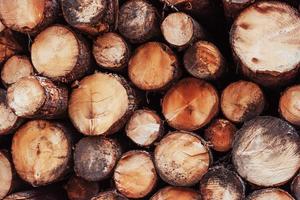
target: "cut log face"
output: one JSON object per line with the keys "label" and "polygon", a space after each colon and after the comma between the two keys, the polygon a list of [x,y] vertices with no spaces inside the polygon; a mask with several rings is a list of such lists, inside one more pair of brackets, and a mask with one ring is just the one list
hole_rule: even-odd
{"label": "cut log face", "polygon": [[176,56],[169,47],[162,43],[154,42],[150,42],[143,45],[138,48],[130,59],[128,66],[128,74],[131,81],[139,88],[143,90],[160,90],[164,89],[171,84],[171,82],[179,78],[180,74],[179,64]]}
{"label": "cut log face", "polygon": [[282,200],[294,200],[294,198],[287,192],[281,189],[277,188],[267,188],[269,189],[264,189],[256,191],[249,195],[246,199],[247,200]]}
{"label": "cut log face", "polygon": [[69,103],[69,115],[75,127],[82,133],[86,135],[96,135],[111,134],[117,132],[126,122],[128,118],[136,108],[136,98],[133,90],[122,77],[113,74],[95,73],[95,74],[85,77],[79,84],[78,88],[74,89],[71,95]]}
{"label": "cut log face", "polygon": [[65,174],[68,169],[71,159],[71,139],[63,126],[57,123],[43,120],[34,120],[28,122],[19,129],[14,135],[12,143],[12,155],[14,164],[17,172],[22,179],[34,186],[39,186],[48,184],[58,180]]}
{"label": "cut log face", "polygon": [[19,118],[7,104],[6,99],[6,91],[1,89],[0,90],[0,130],[0,135],[3,135],[11,133],[14,130],[20,125],[22,120]]}
{"label": "cut log face", "polygon": [[211,163],[211,156],[209,150],[203,140],[198,136],[192,133],[176,131],[170,133],[163,138],[156,147],[154,154],[156,168],[158,173],[163,180],[168,183],[175,186],[190,186],[196,184],[208,170]]}
{"label": "cut log face", "polygon": [[184,55],[184,66],[189,73],[193,76],[197,78],[208,80],[215,80],[219,78],[222,74],[224,72],[226,63],[224,58],[218,48],[213,44],[209,42],[205,41],[198,41],[190,47],[187,50]]}
{"label": "cut log face", "polygon": [[119,12],[119,16],[118,29],[120,33],[132,43],[141,43],[146,41],[156,36],[159,32],[158,17],[156,8],[144,0],[129,0],[124,3],[121,7]]}
{"label": "cut log face", "polygon": [[68,91],[66,87],[60,86],[55,85],[53,82],[46,78],[37,76],[30,76],[22,78],[14,84],[9,87],[7,91],[7,102],[17,116],[31,118],[35,118],[39,117],[51,119],[52,118],[57,118],[62,116],[66,113],[68,101]]}
{"label": "cut log face", "polygon": [[291,191],[293,195],[296,199],[296,200],[300,200],[300,175],[298,174],[293,180],[293,182],[291,184]]}
{"label": "cut log face", "polygon": [[6,29],[0,33],[0,64],[2,63],[12,56],[22,51],[22,46],[16,41],[15,37],[11,31],[7,29]]}
{"label": "cut log face", "polygon": [[1,77],[2,81],[5,86],[8,86],[16,82],[20,79],[24,77],[33,75],[34,71],[33,72],[33,67],[28,57],[24,56],[16,55],[14,56],[13,56],[6,61],[1,71]]}
{"label": "cut log face", "polygon": [[161,30],[164,37],[167,42],[171,45],[179,48],[183,48],[192,43],[196,40],[199,39],[204,39],[205,35],[203,30],[198,23],[193,18],[186,14],[181,12],[177,12],[175,13],[169,14],[163,21],[161,25]]}
{"label": "cut log face", "polygon": [[202,200],[200,193],[197,192],[191,189],[182,187],[172,187],[168,186],[159,190],[157,193],[152,196],[150,200],[170,200],[174,199],[179,200]]}
{"label": "cut log face", "polygon": [[107,69],[114,70],[120,70],[124,68],[128,62],[130,54],[130,51],[128,46],[125,40],[119,35],[115,33],[111,32],[110,32],[97,37],[98,38],[94,41],[93,48],[93,54],[96,61],[99,66]]}
{"label": "cut log face", "polygon": [[224,152],[228,151],[232,148],[232,144],[234,139],[235,134],[237,130],[234,124],[233,125],[230,121],[223,119],[216,119],[205,131],[205,138],[210,144],[212,148],[216,151],[220,152]]}
{"label": "cut log face", "polygon": [[194,78],[185,78],[172,87],[166,94],[163,98],[162,103],[162,112],[168,123],[172,127],[176,129],[181,130],[191,131],[196,130],[204,126],[209,123],[214,116],[218,113],[219,107],[219,100],[217,92],[212,85],[204,81]]}
{"label": "cut log face", "polygon": [[114,174],[114,181],[116,185],[117,190],[124,195],[129,198],[143,198],[152,191],[156,184],[157,180],[157,176],[153,162],[151,158],[150,154],[144,151],[129,151],[122,156],[117,165]]}
{"label": "cut log face", "polygon": [[163,123],[159,116],[154,112],[156,111],[148,110],[143,109],[145,110],[138,110],[134,112],[134,113],[129,120],[126,127],[126,135],[135,143],[140,146],[144,146],[146,147],[153,144],[158,138],[162,136],[163,132]]}
{"label": "cut log face", "polygon": [[59,3],[55,0],[25,0],[27,1],[20,0],[16,0],[12,1],[0,0],[0,14],[1,20],[5,25],[7,27],[13,30],[25,33],[35,33],[37,32],[54,21],[58,13],[59,7]]}
{"label": "cut log face", "polygon": [[97,182],[90,182],[78,177],[74,176],[72,177],[71,177],[65,187],[69,200],[85,200],[90,199],[98,194],[99,190],[99,186]]}
{"label": "cut log face", "polygon": [[209,170],[203,177],[200,182],[200,191],[202,196],[202,200],[215,200],[220,199],[241,200],[245,198],[245,187],[243,182],[241,178],[235,173],[223,167],[214,167]]}
{"label": "cut log face", "polygon": [[291,123],[295,125],[300,126],[300,106],[299,102],[300,94],[300,85],[295,85],[285,90],[282,95],[279,102],[279,111],[283,118]]}
{"label": "cut log face", "polygon": [[242,68],[242,72],[251,79],[265,86],[274,86],[284,84],[296,76],[300,63],[300,53],[298,35],[300,28],[300,17],[297,10],[286,4],[279,2],[268,1],[266,2],[259,2],[251,6],[243,11],[236,20],[231,30],[231,44],[238,63]]}
{"label": "cut log face", "polygon": [[237,132],[232,151],[232,161],[239,175],[251,183],[256,185],[265,187],[282,185],[292,178],[300,168],[300,139],[295,129],[286,122],[278,118],[267,116],[262,117],[258,117],[244,124],[242,128]]}
{"label": "cut log face", "polygon": [[222,111],[226,118],[234,122],[240,123],[241,122],[247,121],[259,115],[263,112],[265,104],[265,100],[264,95],[262,91],[258,85],[254,83],[246,81],[240,81],[229,84],[222,93],[221,100],[221,107]]}
{"label": "cut log face", "polygon": [[44,76],[51,78],[52,80],[67,83],[69,83],[84,76],[89,69],[90,59],[90,53],[87,46],[83,40],[70,29],[62,25],[55,25],[49,27],[39,34],[35,39],[32,45],[31,50],[31,56],[32,62],[34,66],[38,73]]}
{"label": "cut log face", "polygon": [[109,177],[111,174],[117,162],[121,156],[121,149],[119,144],[115,140],[106,138],[98,137],[88,137],[80,140],[76,145],[74,153],[74,169],[77,176],[81,177],[89,181],[99,181]]}
{"label": "cut log face", "polygon": [[120,194],[115,191],[106,191],[108,192],[104,192],[100,193],[95,197],[90,200],[128,200],[127,198]]}
{"label": "cut log face", "polygon": [[3,199],[11,190],[13,186],[13,172],[14,174],[13,164],[12,164],[10,159],[6,153],[7,152],[1,151],[0,152],[0,199]]}

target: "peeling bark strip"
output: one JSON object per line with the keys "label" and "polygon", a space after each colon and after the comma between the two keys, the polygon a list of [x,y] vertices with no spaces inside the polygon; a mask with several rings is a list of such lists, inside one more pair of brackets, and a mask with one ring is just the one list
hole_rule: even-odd
{"label": "peeling bark strip", "polygon": [[28,122],[19,129],[14,135],[12,143],[12,156],[14,165],[19,176],[24,180],[34,186],[46,185],[59,180],[69,169],[71,158],[71,138],[65,127],[58,123],[42,120],[34,120]]}
{"label": "peeling bark strip", "polygon": [[190,186],[196,184],[208,170],[210,165],[212,162],[212,157],[207,146],[203,139],[196,135],[188,132],[179,131],[175,131],[170,133],[163,138],[156,147],[154,152],[155,164],[158,173],[163,180],[169,184],[176,186]]}
{"label": "peeling bark strip", "polygon": [[200,193],[191,189],[182,187],[173,187],[169,186],[159,190],[157,193],[152,196],[150,200],[174,200],[202,200]]}
{"label": "peeling bark strip", "polygon": [[185,78],[180,81],[169,90],[163,98],[162,103],[162,112],[168,123],[172,127],[176,129],[181,130],[191,131],[196,130],[204,126],[209,123],[214,116],[218,113],[219,107],[219,100],[217,92],[212,85],[204,81],[194,78]]}
{"label": "peeling bark strip", "polygon": [[203,29],[197,21],[196,21],[190,16],[184,13],[180,12],[175,12],[177,13],[172,13],[167,16],[163,21],[161,25],[161,30],[165,40],[171,45],[175,47],[180,49],[180,50],[185,48],[189,45],[190,45],[194,42],[199,39],[205,39],[205,34]]}
{"label": "peeling bark strip", "polygon": [[232,151],[232,160],[235,168],[241,177],[253,184],[266,187],[283,185],[293,177],[300,168],[300,139],[295,129],[290,125],[281,119],[269,116],[265,116],[263,117],[258,117],[244,124],[242,128],[237,132]]}
{"label": "peeling bark strip", "polygon": [[31,62],[27,56],[16,55],[11,57],[5,62],[5,63],[1,71],[1,77],[2,83],[6,86],[8,86],[16,82],[20,79],[24,77],[33,75],[34,74],[33,67],[31,63]]}
{"label": "peeling bark strip", "polygon": [[159,138],[163,135],[163,123],[161,119],[156,113],[155,111],[146,109],[142,109],[144,110],[136,110],[128,121],[125,129],[126,133],[126,134],[132,141],[138,145],[143,147],[147,147],[151,145]]}
{"label": "peeling bark strip", "polygon": [[17,41],[15,37],[11,31],[7,29],[6,29],[0,33],[0,64],[1,64],[9,58],[14,55],[22,51],[23,50],[22,47]]}
{"label": "peeling bark strip", "polygon": [[222,0],[223,4],[223,8],[224,8],[225,15],[229,23],[230,23],[239,15],[241,11],[251,4],[255,2],[255,0]]}
{"label": "peeling bark strip", "polygon": [[56,18],[58,14],[59,10],[59,4],[57,0],[16,0],[12,1],[2,0],[0,2],[0,17],[3,24],[7,27],[13,30],[24,33],[35,34],[43,29],[53,22]]}
{"label": "peeling bark strip", "polygon": [[287,192],[281,189],[277,188],[267,188],[269,189],[264,189],[256,191],[249,195],[246,199],[247,200],[282,200],[294,200],[294,198]]}
{"label": "peeling bark strip", "polygon": [[156,184],[157,180],[157,176],[153,162],[151,157],[148,152],[137,150],[133,150],[135,151],[130,151],[124,154],[123,154],[116,167],[113,178],[117,189],[120,193],[129,198],[142,198],[149,194],[154,188]]}
{"label": "peeling bark strip", "polygon": [[159,21],[158,12],[155,7],[150,4],[145,0],[127,0],[121,7],[119,12],[119,16],[118,29],[120,33],[132,43],[141,43],[145,42],[159,34]]}
{"label": "peeling bark strip", "polygon": [[229,151],[232,147],[232,145],[237,129],[234,124],[233,124],[229,121],[225,119],[217,119],[206,129],[205,130],[205,134],[204,136],[206,141],[208,141],[211,146],[212,149],[219,152],[224,152]]}
{"label": "peeling bark strip", "polygon": [[100,193],[95,197],[90,200],[128,200],[127,198],[120,194],[115,191],[106,191],[108,192],[104,192]]}
{"label": "peeling bark strip", "polygon": [[118,15],[118,0],[88,0],[90,1],[82,0],[72,0],[74,1],[66,0],[61,0],[63,15],[66,21],[72,26],[86,33],[93,35],[97,35],[101,33],[110,31],[114,30]]}
{"label": "peeling bark strip", "polygon": [[300,126],[300,106],[299,102],[300,94],[300,85],[296,85],[286,89],[283,93],[281,97],[280,96],[279,106],[278,108],[281,115],[284,119],[295,125]]}
{"label": "peeling bark strip", "polygon": [[293,79],[298,73],[298,69],[300,65],[300,54],[298,34],[300,29],[300,16],[297,10],[287,4],[275,1],[263,1],[250,6],[241,13],[234,23],[231,30],[231,43],[235,58],[238,64],[241,68],[243,74],[258,83],[265,86],[272,87],[285,84]]}
{"label": "peeling bark strip", "polygon": [[291,191],[293,195],[296,199],[296,200],[300,200],[300,175],[298,174],[293,180],[293,182],[291,184]]}
{"label": "peeling bark strip", "polygon": [[6,91],[2,89],[0,89],[0,130],[0,136],[3,135],[9,134],[16,130],[21,124],[24,121],[18,117],[8,105],[6,101]]}
{"label": "peeling bark strip", "polygon": [[241,200],[245,198],[245,186],[241,178],[235,173],[223,167],[217,166],[219,167],[214,167],[209,170],[203,177],[200,182],[200,192],[202,196],[202,200],[215,200],[220,199],[237,200]]}
{"label": "peeling bark strip", "polygon": [[14,193],[4,198],[3,200],[65,200],[65,199],[61,193],[61,191],[59,190],[54,190],[47,188],[43,188],[45,189],[37,189]]}
{"label": "peeling bark strip", "polygon": [[34,66],[38,73],[51,79],[55,81],[66,83],[70,83],[74,81],[83,77],[90,69],[90,51],[85,41],[78,35],[69,28],[65,26],[61,25],[54,25],[49,27],[39,34],[35,39],[32,45],[31,50],[31,56],[32,62]]}
{"label": "peeling bark strip", "polygon": [[127,65],[130,55],[130,50],[128,45],[124,39],[119,35],[115,33],[111,32],[110,32],[97,37],[93,44],[93,54],[98,66],[107,69],[118,71],[122,70]]}
{"label": "peeling bark strip", "polygon": [[91,181],[100,181],[105,179],[109,177],[112,173],[114,168],[122,153],[120,145],[113,139],[103,138],[99,136],[97,137],[87,137],[80,140],[76,145],[74,153],[74,169],[77,176],[81,177],[86,180]]}
{"label": "peeling bark strip", "polygon": [[125,79],[115,74],[96,73],[86,77],[79,82],[78,88],[74,89],[71,95],[69,103],[69,116],[75,127],[82,133],[86,135],[105,135],[114,133],[124,126],[127,120],[135,109],[137,105],[137,101],[134,90],[130,87]]}
{"label": "peeling bark strip", "polygon": [[65,187],[69,200],[89,200],[93,197],[97,195],[99,191],[99,186],[97,182],[90,182],[80,178],[81,177],[79,177],[74,176],[70,178]]}
{"label": "peeling bark strip", "polygon": [[224,72],[226,67],[226,63],[225,58],[224,58],[219,50],[213,43],[205,41],[199,41],[197,42],[187,49],[184,55],[184,66],[189,73],[193,76],[197,78],[208,80],[217,80]]}
{"label": "peeling bark strip", "polygon": [[229,84],[222,93],[221,98],[221,107],[222,111],[226,118],[231,121],[239,123],[247,121],[255,117],[260,115],[264,109],[265,104],[265,100],[264,95],[262,91],[258,85],[254,83],[246,81],[240,81]]}
{"label": "peeling bark strip", "polygon": [[55,85],[53,82],[46,78],[38,76],[27,76],[29,77],[24,77],[9,87],[7,91],[7,100],[8,104],[17,116],[29,118],[42,118],[49,119],[62,117],[65,113],[66,114],[68,102],[68,91],[66,87],[60,86]]}
{"label": "peeling bark strip", "polygon": [[181,74],[181,70],[179,68],[179,63],[175,54],[169,47],[162,43],[156,42],[149,42],[138,47],[130,59],[128,66],[128,75],[130,79],[139,89],[144,90],[151,90],[149,91],[158,90],[162,90],[167,88],[171,83],[179,78]]}

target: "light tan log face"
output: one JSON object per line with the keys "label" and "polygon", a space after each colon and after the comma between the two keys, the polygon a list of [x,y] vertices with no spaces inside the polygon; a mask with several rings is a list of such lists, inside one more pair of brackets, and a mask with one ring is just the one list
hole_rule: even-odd
{"label": "light tan log face", "polygon": [[247,200],[294,200],[294,199],[290,194],[285,191],[281,189],[275,188],[271,188],[267,189],[264,189],[256,191],[249,195],[246,199]]}
{"label": "light tan log face", "polygon": [[34,120],[28,122],[19,129],[14,135],[12,143],[12,155],[14,164],[17,172],[22,179],[35,186],[45,185],[57,180],[67,171],[71,156],[71,145],[69,136],[63,126],[53,122],[42,120]]}
{"label": "light tan log face", "polygon": [[231,171],[223,167],[214,167],[209,170],[203,177],[200,182],[200,192],[202,196],[202,200],[237,200],[243,200],[245,197],[245,188],[244,184],[242,180],[238,175]]}
{"label": "light tan log face", "polygon": [[286,122],[278,118],[267,116],[262,117],[258,117],[250,121],[245,123],[243,127],[237,132],[232,151],[232,161],[239,175],[251,183],[260,186],[266,186],[264,187],[282,185],[292,178],[300,168],[300,139],[295,129]]}
{"label": "light tan log face", "polygon": [[4,152],[0,151],[0,199],[3,199],[10,191],[12,186],[13,178],[13,166],[6,154]]}
{"label": "light tan log face", "polygon": [[150,154],[144,151],[129,151],[122,156],[117,165],[115,169],[114,176],[114,180],[117,190],[124,195],[129,198],[140,198],[144,197],[152,191],[156,184],[157,180],[157,176],[153,162],[151,158]]}
{"label": "light tan log face", "polygon": [[69,200],[85,200],[90,199],[98,194],[99,190],[99,186],[97,182],[90,182],[78,177],[74,176],[72,177],[71,177],[65,187]]}
{"label": "light tan log face", "polygon": [[72,91],[69,103],[69,116],[76,128],[82,133],[86,135],[99,135],[115,133],[124,125],[127,119],[136,108],[136,100],[133,91],[122,77],[112,74],[96,73],[95,74],[88,76],[81,80],[78,87]]}
{"label": "light tan log face", "polygon": [[139,88],[143,90],[157,90],[166,88],[174,80],[179,77],[179,73],[178,61],[175,54],[173,52],[169,47],[162,43],[156,42],[149,42],[145,44],[137,48],[137,49],[131,58],[128,64],[128,74],[131,81]]}
{"label": "light tan log face", "polygon": [[194,134],[186,132],[175,131],[170,133],[164,137],[156,147],[154,154],[156,168],[161,178],[166,182],[172,185],[177,186],[190,186],[196,184],[207,171],[211,163],[211,156],[208,148],[202,139]]}
{"label": "light tan log face", "polygon": [[191,189],[186,188],[182,187],[172,187],[168,186],[159,190],[157,193],[152,196],[150,200],[174,200],[172,199],[181,200],[202,200],[200,193],[197,192]]}
{"label": "light tan log face", "polygon": [[236,20],[231,30],[231,44],[238,63],[242,66],[242,71],[246,76],[263,85],[270,86],[282,85],[297,74],[297,70],[300,65],[300,54],[298,34],[300,29],[300,17],[297,10],[286,4],[279,2],[271,1],[266,1],[264,2],[259,2],[249,7],[242,12]]}
{"label": "light tan log face", "polygon": [[243,122],[251,119],[261,114],[264,108],[265,104],[264,94],[258,85],[254,83],[246,81],[239,81],[232,83],[226,87],[222,93],[221,100],[221,107],[222,111],[226,118],[234,122]]}
{"label": "light tan log face", "polygon": [[120,194],[114,191],[106,191],[108,192],[104,192],[100,193],[95,197],[90,200],[128,200],[127,198]]}
{"label": "light tan log face", "polygon": [[164,96],[162,102],[162,112],[167,121],[169,125],[176,129],[181,130],[191,131],[196,130],[204,126],[209,123],[214,116],[218,113],[219,107],[219,98],[217,92],[212,85],[204,81],[194,78],[185,78],[172,87]]}

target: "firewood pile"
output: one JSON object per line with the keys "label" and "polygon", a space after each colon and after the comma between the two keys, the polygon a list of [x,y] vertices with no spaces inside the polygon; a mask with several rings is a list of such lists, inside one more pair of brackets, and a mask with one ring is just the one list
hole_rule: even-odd
{"label": "firewood pile", "polygon": [[137,199],[154,200],[300,200],[300,78],[300,0],[77,0],[0,0],[0,65],[1,73],[0,96],[0,200],[121,200]]}

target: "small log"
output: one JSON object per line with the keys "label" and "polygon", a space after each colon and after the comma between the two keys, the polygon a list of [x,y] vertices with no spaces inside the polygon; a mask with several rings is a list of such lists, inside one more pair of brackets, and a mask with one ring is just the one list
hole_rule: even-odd
{"label": "small log", "polygon": [[157,180],[157,176],[153,162],[151,157],[148,152],[135,150],[136,151],[130,151],[124,154],[123,154],[116,167],[113,178],[117,189],[120,193],[129,198],[143,198],[153,190],[156,184]]}
{"label": "small log", "polygon": [[213,43],[205,41],[199,41],[197,42],[187,49],[184,55],[184,66],[187,71],[193,76],[197,78],[208,80],[216,80],[221,77],[221,76],[224,72],[226,68],[226,63],[225,58],[224,58],[219,50]]}
{"label": "small log", "polygon": [[224,13],[226,17],[229,24],[233,22],[234,20],[242,11],[244,9],[256,1],[257,0],[222,0],[223,3]]}
{"label": "small log", "polygon": [[24,33],[35,34],[43,29],[49,25],[55,20],[58,15],[59,11],[59,4],[57,0],[16,0],[12,1],[2,0],[0,2],[0,17],[3,24],[10,29],[20,32]]}
{"label": "small log", "polygon": [[58,123],[42,120],[34,120],[26,123],[15,133],[12,143],[12,156],[14,165],[19,176],[24,180],[34,186],[46,185],[59,180],[69,171],[69,167],[72,156],[71,151],[72,146],[70,136],[65,127]]}
{"label": "small log", "polygon": [[221,97],[221,108],[223,113],[227,119],[234,122],[239,123],[247,121],[255,117],[260,115],[263,111],[265,106],[265,100],[263,92],[260,87],[256,84],[252,82],[244,81],[239,81],[229,84],[223,91]]}
{"label": "small log", "polygon": [[290,87],[285,90],[280,98],[279,103],[279,112],[284,119],[297,126],[300,126],[300,107],[299,103],[300,93],[300,85],[296,85],[291,87]]}
{"label": "small log", "polygon": [[47,77],[55,81],[66,83],[70,83],[78,79],[82,78],[90,69],[90,52],[88,47],[85,41],[69,28],[65,26],[61,25],[55,25],[49,27],[40,33],[35,39],[32,45],[31,50],[31,56],[32,62],[37,72],[43,76]]}
{"label": "small log", "polygon": [[162,90],[168,87],[173,82],[179,78],[181,74],[181,70],[179,68],[179,63],[175,54],[169,47],[162,43],[156,42],[149,42],[138,47],[130,59],[128,66],[128,75],[130,79],[139,89],[144,90],[151,90],[149,91],[158,90]]}
{"label": "small log", "polygon": [[199,193],[196,191],[188,188],[180,187],[174,187],[168,186],[161,189],[155,194],[152,196],[150,200],[166,200],[170,199],[170,200],[174,199],[179,200],[202,200],[200,193]]}
{"label": "small log", "polygon": [[293,195],[296,199],[296,200],[300,200],[300,175],[298,174],[293,180],[291,184],[291,191]]}
{"label": "small log", "polygon": [[172,127],[176,129],[181,130],[191,131],[196,130],[204,126],[210,122],[214,116],[218,113],[219,107],[219,98],[217,92],[214,87],[210,84],[204,81],[194,78],[185,78],[172,87],[164,96],[162,102],[162,112],[168,123]]}
{"label": "small log", "polygon": [[127,198],[120,194],[115,191],[105,191],[107,192],[102,192],[97,195],[97,196],[92,198],[91,200],[128,200]]}
{"label": "small log", "polygon": [[125,127],[126,134],[132,141],[138,145],[143,147],[147,147],[151,145],[160,138],[163,134],[163,123],[161,119],[156,113],[155,111],[146,109],[141,109],[143,110],[139,110],[135,111],[127,123],[126,128]]}
{"label": "small log", "polygon": [[79,177],[74,176],[70,178],[65,187],[64,187],[67,193],[69,200],[85,200],[90,199],[98,194],[99,190],[99,186],[97,182],[90,182],[83,179]]}
{"label": "small log", "polygon": [[223,167],[218,166],[210,169],[203,177],[200,182],[200,192],[202,196],[202,200],[214,200],[221,199],[240,200],[245,198],[245,186],[241,178],[235,173]]}
{"label": "small log", "polygon": [[115,33],[111,32],[110,32],[97,37],[93,44],[93,54],[98,66],[106,69],[118,71],[122,70],[127,65],[130,55],[130,50],[128,45],[124,39],[119,35]]}
{"label": "small log", "polygon": [[18,192],[12,194],[4,198],[3,200],[64,200],[66,199],[60,190],[49,188],[40,188],[38,189],[30,190],[26,191]]}
{"label": "small log", "polygon": [[179,131],[175,131],[170,133],[163,138],[156,147],[154,153],[155,165],[158,173],[163,180],[169,184],[176,186],[190,186],[196,184],[208,170],[209,167],[212,162],[212,157],[208,148],[204,140],[198,136],[194,134],[187,132]]}
{"label": "small log", "polygon": [[205,39],[205,34],[203,29],[200,24],[196,21],[190,16],[182,12],[175,12],[177,13],[172,13],[167,16],[163,21],[161,25],[161,30],[165,40],[172,46],[177,48],[181,50],[192,44],[197,40],[200,39]]}
{"label": "small log", "polygon": [[265,189],[259,190],[254,192],[248,196],[247,196],[246,200],[276,200],[274,199],[283,200],[295,200],[289,193],[281,189],[277,188],[267,188],[269,189]]}
{"label": "small log", "polygon": [[23,50],[22,46],[17,42],[16,38],[12,32],[10,30],[6,29],[0,33],[0,64],[1,64],[7,60],[7,59]]}
{"label": "small log", "polygon": [[6,99],[6,91],[2,89],[0,89],[0,130],[0,136],[3,135],[9,134],[16,130],[21,124],[24,121],[20,118],[19,118],[7,104]]}
{"label": "small log", "polygon": [[121,156],[121,148],[119,144],[115,140],[107,138],[103,138],[98,136],[99,137],[87,137],[80,140],[76,145],[74,153],[74,170],[77,176],[89,181],[99,181],[103,180],[107,178],[111,175],[114,168],[117,162]]}
{"label": "small log", "polygon": [[73,89],[69,103],[69,116],[75,127],[82,133],[86,135],[102,135],[111,134],[116,132],[125,125],[126,122],[136,108],[137,101],[134,90],[130,87],[125,79],[115,74],[96,73],[92,75],[87,76],[78,83],[78,88]]}
{"label": "small log", "polygon": [[30,76],[22,78],[14,84],[9,87],[7,91],[7,103],[17,116],[29,118],[43,118],[48,119],[59,118],[65,115],[67,111],[68,99],[68,91],[66,87],[62,86],[55,85],[52,81],[44,77],[36,76]]}
{"label": "small log", "polygon": [[298,69],[300,65],[300,49],[297,47],[300,45],[300,41],[297,39],[300,25],[300,19],[299,12],[294,8],[284,3],[277,1],[260,1],[244,10],[235,21],[231,29],[231,44],[234,56],[237,64],[241,69],[242,73],[250,79],[258,83],[267,87],[274,87],[286,84],[294,79],[298,73]]}
{"label": "small log", "polygon": [[129,0],[124,3],[121,7],[119,12],[119,16],[118,29],[120,33],[132,43],[142,43],[147,41],[151,39],[159,34],[159,21],[158,12],[154,6],[153,6],[145,0]]}
{"label": "small log", "polygon": [[237,129],[234,124],[229,121],[225,119],[217,119],[213,121],[213,123],[206,129],[205,130],[205,134],[204,136],[206,141],[208,141],[211,146],[212,149],[219,152],[224,152],[229,151],[232,147],[232,145],[234,138]]}
{"label": "small log", "polygon": [[32,64],[28,57],[19,55],[15,55],[8,59],[3,66],[1,72],[1,77],[2,83],[6,86],[8,86],[16,82],[20,79],[24,77],[33,75],[34,73]]}
{"label": "small log", "polygon": [[116,25],[118,14],[118,0],[92,0],[88,1],[84,0],[76,0],[72,1],[68,0],[61,0],[61,4],[63,15],[66,21],[72,26],[86,33],[94,36],[104,32],[106,32],[114,30]]}
{"label": "small log", "polygon": [[300,167],[300,139],[298,134],[294,128],[285,121],[281,120],[281,119],[269,116],[265,116],[263,117],[258,117],[244,124],[242,128],[236,133],[236,137],[234,141],[232,153],[232,161],[239,175],[254,185],[266,187],[283,185],[288,181],[296,174]]}

